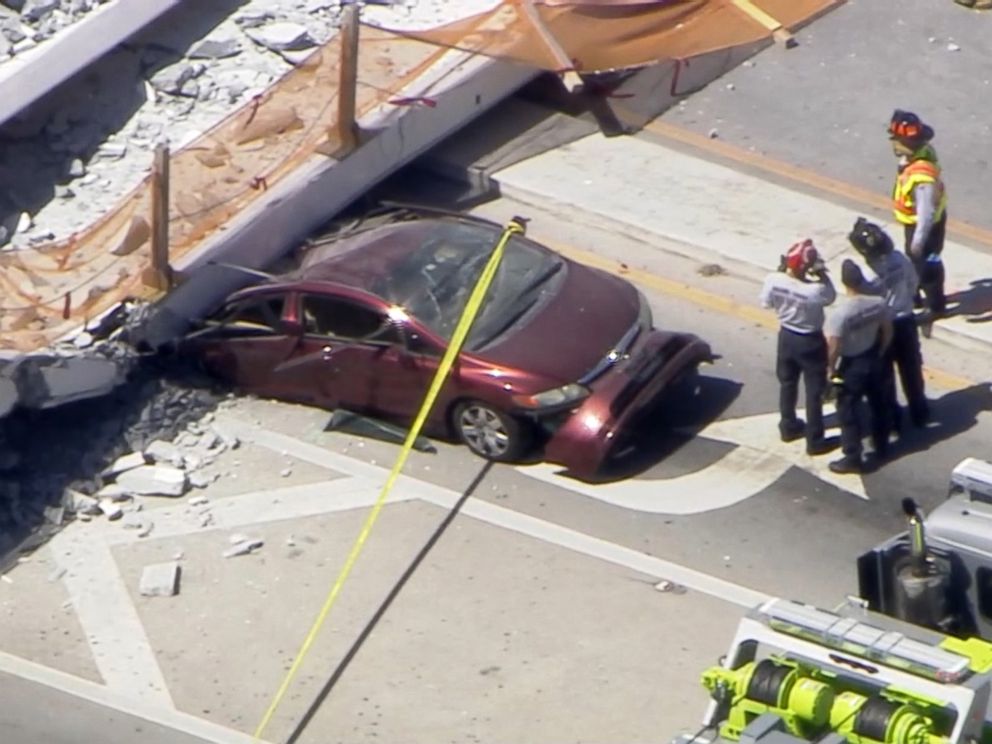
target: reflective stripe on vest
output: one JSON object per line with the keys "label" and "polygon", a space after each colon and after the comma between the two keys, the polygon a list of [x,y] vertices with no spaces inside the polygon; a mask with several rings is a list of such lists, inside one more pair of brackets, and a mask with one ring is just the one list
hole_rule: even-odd
{"label": "reflective stripe on vest", "polygon": [[913,191],[916,185],[923,183],[933,183],[935,187],[935,207],[934,222],[938,221],[942,216],[946,208],[947,199],[945,189],[940,176],[940,170],[937,165],[929,161],[920,159],[912,161],[897,177],[893,192],[893,208],[896,219],[903,224],[916,224],[917,220],[916,209],[913,198]]}

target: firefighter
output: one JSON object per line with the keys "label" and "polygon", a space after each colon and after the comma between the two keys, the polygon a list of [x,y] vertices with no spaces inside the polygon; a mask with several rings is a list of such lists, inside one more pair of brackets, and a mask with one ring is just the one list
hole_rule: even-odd
{"label": "firefighter", "polygon": [[895,250],[892,239],[879,225],[860,217],[856,221],[848,237],[852,245],[864,259],[872,274],[867,278],[869,287],[884,297],[892,317],[893,337],[883,368],[883,374],[893,430],[901,432],[902,414],[896,395],[895,372],[897,367],[911,422],[918,427],[924,427],[930,419],[930,408],[925,392],[919,334],[913,311],[913,300],[918,288],[918,279],[911,261],[902,252]]}
{"label": "firefighter", "polygon": [[847,259],[842,264],[841,280],[847,296],[826,318],[824,329],[828,350],[828,364],[831,371],[831,383],[837,387],[837,409],[841,432],[842,457],[829,463],[828,468],[834,473],[863,473],[867,469],[862,446],[862,430],[859,417],[860,402],[866,397],[869,405],[874,456],[879,462],[887,457],[889,429],[887,404],[882,377],[883,357],[892,339],[892,324],[885,298],[873,293],[861,270],[854,261]]}
{"label": "firefighter", "polygon": [[912,112],[897,110],[893,113],[888,129],[892,147],[898,163],[898,172],[893,191],[893,206],[895,217],[904,227],[906,253],[911,258],[919,276],[920,288],[925,298],[917,298],[917,305],[926,308],[931,321],[942,315],[947,307],[944,291],[945,272],[941,256],[944,244],[947,215],[947,197],[936,152],[930,143],[935,131]]}
{"label": "firefighter", "polygon": [[[827,379],[827,348],[823,334],[824,308],[836,300],[836,291],[812,241],[807,239],[793,245],[782,259],[778,270],[767,277],[760,294],[761,306],[775,309],[780,323],[777,345],[776,374],[780,384],[780,415],[779,430],[782,441],[791,442],[805,436],[807,453],[811,455],[823,454],[831,449],[824,436],[823,401]],[[797,417],[798,389],[800,375],[803,379],[805,392],[806,423]]]}

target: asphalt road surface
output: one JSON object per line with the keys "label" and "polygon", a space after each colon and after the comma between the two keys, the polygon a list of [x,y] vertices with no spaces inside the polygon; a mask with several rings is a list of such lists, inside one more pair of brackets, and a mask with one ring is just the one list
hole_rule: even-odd
{"label": "asphalt road surface", "polygon": [[940,155],[949,192],[951,218],[992,228],[984,187],[990,174],[987,144],[992,133],[989,116],[989,93],[992,80],[986,62],[992,54],[992,13],[971,11],[950,1],[908,0],[898,3],[846,2],[795,35],[800,44],[790,50],[776,44],[661,115],[660,120],[685,127],[705,136],[714,135],[727,142],[888,197],[896,170],[885,128],[894,109],[913,110],[937,131],[934,144]]}

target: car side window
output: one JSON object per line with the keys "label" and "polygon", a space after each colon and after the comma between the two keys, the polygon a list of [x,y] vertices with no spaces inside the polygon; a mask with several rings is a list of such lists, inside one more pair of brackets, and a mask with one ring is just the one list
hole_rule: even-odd
{"label": "car side window", "polygon": [[276,295],[257,298],[245,299],[227,307],[221,312],[219,320],[221,324],[229,330],[240,331],[280,332],[285,299],[284,295]]}
{"label": "car side window", "polygon": [[347,300],[317,295],[305,295],[302,300],[302,308],[305,331],[309,334],[356,341],[371,341],[397,343],[401,341],[399,334],[385,314],[377,312],[370,308]]}

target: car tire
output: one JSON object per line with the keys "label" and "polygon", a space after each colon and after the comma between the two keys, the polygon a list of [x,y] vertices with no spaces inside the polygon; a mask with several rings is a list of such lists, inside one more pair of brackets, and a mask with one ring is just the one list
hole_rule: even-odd
{"label": "car tire", "polygon": [[473,453],[486,459],[498,462],[512,462],[518,460],[527,452],[532,440],[532,430],[526,423],[501,411],[489,404],[476,400],[469,400],[461,403],[456,407],[453,418],[454,429],[458,437]]}

